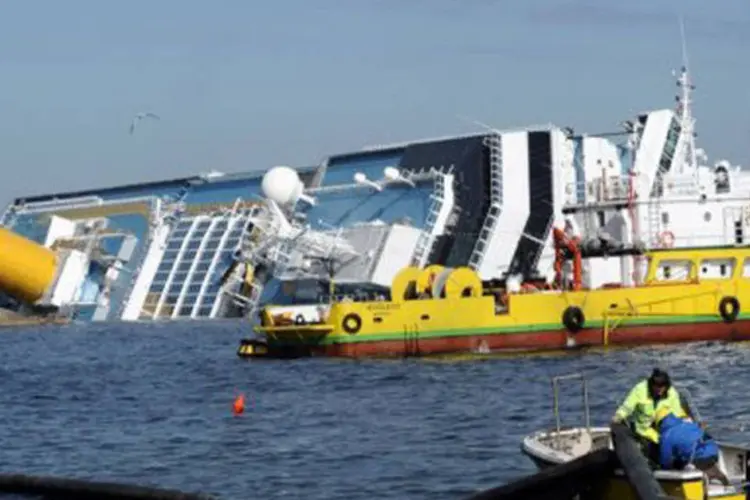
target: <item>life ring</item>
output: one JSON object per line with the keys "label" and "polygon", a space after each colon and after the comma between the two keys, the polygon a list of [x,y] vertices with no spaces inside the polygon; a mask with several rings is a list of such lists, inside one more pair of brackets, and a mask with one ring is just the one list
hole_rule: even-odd
{"label": "life ring", "polygon": [[342,327],[344,331],[350,334],[354,334],[358,332],[361,328],[362,324],[362,320],[358,314],[354,313],[348,313],[343,319],[342,323]]}
{"label": "life ring", "polygon": [[659,241],[662,248],[671,248],[674,246],[675,238],[674,233],[670,231],[665,231],[659,234]]}
{"label": "life ring", "polygon": [[294,322],[297,325],[304,325],[306,322],[304,316],[301,314],[297,314],[299,315],[296,315]]}
{"label": "life ring", "polygon": [[739,302],[736,297],[730,296],[726,296],[728,297],[723,297],[719,303],[719,312],[722,318],[725,323],[730,323],[734,322],[737,318],[739,314],[740,310],[740,306]]}
{"label": "life ring", "polygon": [[569,306],[564,311],[562,317],[562,322],[569,332],[576,333],[583,328],[585,321],[585,317],[581,309],[576,306]]}

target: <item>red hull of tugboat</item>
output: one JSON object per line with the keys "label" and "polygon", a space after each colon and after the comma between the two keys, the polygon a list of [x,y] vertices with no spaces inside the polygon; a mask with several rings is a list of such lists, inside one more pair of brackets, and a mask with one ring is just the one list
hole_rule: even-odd
{"label": "red hull of tugboat", "polygon": [[418,334],[412,333],[400,340],[380,340],[333,344],[311,347],[311,354],[344,357],[414,356],[444,354],[555,351],[592,347],[615,346],[631,346],[716,341],[750,341],[750,320],[739,320],[733,323],[715,322],[669,325],[644,325],[622,326],[611,332],[605,342],[603,330],[599,328],[584,329],[572,336],[562,329],[538,332],[447,336],[434,338],[419,338]]}

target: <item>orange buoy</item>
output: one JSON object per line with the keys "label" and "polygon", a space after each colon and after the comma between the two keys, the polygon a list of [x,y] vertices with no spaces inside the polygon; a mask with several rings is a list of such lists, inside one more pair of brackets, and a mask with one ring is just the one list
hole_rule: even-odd
{"label": "orange buoy", "polygon": [[235,398],[233,405],[233,413],[236,415],[242,414],[244,411],[245,405],[244,396],[245,395],[241,394]]}

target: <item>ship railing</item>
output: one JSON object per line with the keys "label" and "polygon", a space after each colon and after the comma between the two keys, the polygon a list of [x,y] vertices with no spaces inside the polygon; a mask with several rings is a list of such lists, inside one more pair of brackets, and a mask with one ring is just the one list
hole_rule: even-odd
{"label": "ship railing", "polygon": [[[632,185],[634,193],[638,192],[639,186],[652,186],[643,175],[632,176],[628,175],[622,176],[612,176],[600,177],[590,181],[567,183],[565,187],[565,202],[567,206],[576,206],[606,202],[627,201],[630,195]],[[678,176],[670,175],[662,180],[665,196],[691,196],[700,193],[700,187],[693,175],[682,175]]]}
{"label": "ship railing", "polygon": [[485,255],[488,250],[490,240],[493,235],[503,207],[503,170],[501,140],[501,136],[497,134],[492,134],[485,137],[484,142],[490,152],[490,206],[486,215],[471,255],[469,261],[469,266],[476,270],[482,264]]}
{"label": "ship railing", "polygon": [[[697,299],[703,297],[716,296],[717,291],[721,289],[719,284],[715,289],[705,290],[695,293],[685,293],[666,298],[638,303],[634,303],[626,298],[626,306],[613,309],[608,309],[603,311],[604,324],[602,341],[605,346],[609,345],[609,339],[612,332],[630,318],[637,317],[665,317],[672,316],[676,317],[685,315],[680,313],[672,313],[664,311],[653,311],[653,306],[667,304],[688,299]],[[645,283],[651,286],[665,285],[666,286],[678,283],[687,283],[692,281],[688,279],[672,279],[668,280],[658,280]]]}
{"label": "ship railing", "polygon": [[580,382],[582,391],[582,397],[584,424],[586,429],[590,434],[591,424],[588,385],[586,377],[581,373],[573,373],[551,377],[551,382],[553,393],[553,416],[555,424],[555,429],[559,435],[562,429],[560,413],[560,383],[564,381],[576,380]]}
{"label": "ship railing", "polygon": [[[717,232],[713,233],[703,233],[699,234],[693,233],[684,233],[674,229],[668,230],[674,237],[674,242],[671,246],[677,248],[693,247],[716,246],[718,241],[722,245],[733,245],[738,244],[735,239],[734,229],[729,230],[723,227],[717,227]],[[650,248],[655,249],[664,248],[663,242],[659,239],[662,235],[656,234],[652,236],[653,241],[650,242]]]}
{"label": "ship railing", "polygon": [[82,202],[75,199],[60,200],[58,204],[47,205],[43,202],[28,203],[19,208],[19,213],[34,213],[47,212],[51,210],[62,210],[84,208],[93,206],[100,207],[104,207],[114,205],[125,205],[137,203],[150,202],[157,198],[156,196],[138,196],[140,197],[124,198],[108,200],[103,200],[96,202],[90,200]]}
{"label": "ship railing", "polygon": [[42,209],[47,210],[53,208],[59,208],[70,205],[76,205],[80,206],[101,204],[104,200],[98,196],[85,196],[83,197],[79,197],[55,199],[50,200],[24,203],[24,207],[29,210],[38,209]]}
{"label": "ship railing", "polygon": [[630,193],[631,179],[629,176],[610,176],[603,178],[599,178],[591,181],[579,182],[572,182],[565,185],[565,204],[568,206],[576,206],[608,202],[627,201]]}
{"label": "ship railing", "polygon": [[664,196],[697,196],[702,192],[701,185],[699,181],[694,174],[665,174],[662,180]]}

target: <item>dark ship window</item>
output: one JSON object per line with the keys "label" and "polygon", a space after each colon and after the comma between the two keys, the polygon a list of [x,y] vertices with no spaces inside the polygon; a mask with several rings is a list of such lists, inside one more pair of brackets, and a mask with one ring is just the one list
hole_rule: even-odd
{"label": "dark ship window", "polygon": [[730,190],[730,184],[728,172],[726,168],[722,166],[718,166],[714,171],[715,175],[715,180],[714,180],[716,192],[717,194],[728,193]]}

